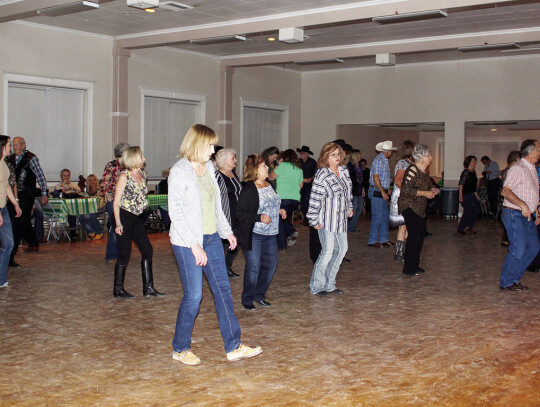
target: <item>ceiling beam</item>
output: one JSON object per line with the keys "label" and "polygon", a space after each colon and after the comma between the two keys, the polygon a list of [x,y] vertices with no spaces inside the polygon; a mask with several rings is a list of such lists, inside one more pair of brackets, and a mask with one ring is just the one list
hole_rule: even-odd
{"label": "ceiling beam", "polygon": [[242,55],[231,57],[220,57],[220,66],[227,67],[250,66],[289,63],[294,61],[328,59],[333,58],[347,58],[362,57],[385,53],[392,53],[396,54],[403,53],[434,51],[453,49],[463,46],[479,45],[484,43],[493,44],[511,42],[540,42],[540,26],[535,28],[473,33],[443,36],[425,37],[413,39],[368,43],[343,46],[306,49],[295,51],[288,51],[273,53],[265,53]]}
{"label": "ceiling beam", "polygon": [[479,7],[488,7],[500,5],[521,3],[519,1],[497,0],[439,0],[435,2],[431,0],[374,0],[360,3],[309,10],[301,13],[294,13],[264,16],[265,17],[231,21],[223,23],[201,26],[195,26],[133,35],[119,36],[116,41],[119,48],[135,49],[168,46],[186,42],[193,39],[216,37],[228,35],[243,34],[277,31],[281,28],[294,27],[305,27],[366,20],[367,21],[374,17],[401,13],[409,13],[437,9],[443,9],[450,12],[456,10]]}
{"label": "ceiling beam", "polygon": [[[77,0],[26,0],[1,6],[0,7],[0,23],[29,18],[37,16],[37,11],[46,8],[74,3]],[[89,0],[95,3],[102,4],[113,0],[102,0],[98,1],[94,0]]]}

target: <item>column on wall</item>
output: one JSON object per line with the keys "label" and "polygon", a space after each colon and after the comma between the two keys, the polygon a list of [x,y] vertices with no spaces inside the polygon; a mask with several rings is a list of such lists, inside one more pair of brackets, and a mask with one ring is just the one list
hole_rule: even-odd
{"label": "column on wall", "polygon": [[444,140],[445,144],[444,149],[444,162],[445,186],[458,186],[459,177],[463,169],[463,162],[465,151],[465,123],[463,119],[454,118],[445,122],[445,136]]}
{"label": "column on wall", "polygon": [[233,67],[220,66],[220,87],[219,110],[219,125],[218,134],[220,135],[221,143],[227,147],[232,147],[232,91],[232,79],[234,71]]}
{"label": "column on wall", "polygon": [[113,73],[113,110],[112,117],[112,144],[113,148],[118,142],[128,142],[128,59],[131,53],[126,49],[117,49],[115,45],[113,53],[114,72]]}

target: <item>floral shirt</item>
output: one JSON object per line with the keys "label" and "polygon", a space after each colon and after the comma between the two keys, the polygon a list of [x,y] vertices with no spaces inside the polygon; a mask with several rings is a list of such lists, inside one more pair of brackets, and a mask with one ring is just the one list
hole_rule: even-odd
{"label": "floral shirt", "polygon": [[108,163],[106,166],[100,183],[101,187],[101,194],[108,203],[114,200],[114,192],[117,180],[121,172],[121,168],[118,160],[117,159]]}
{"label": "floral shirt", "polygon": [[121,208],[136,215],[140,215],[148,207],[147,192],[147,176],[145,171],[141,170],[142,180],[142,185],[133,179],[129,171],[123,171],[127,177],[127,181],[121,200]]}
{"label": "floral shirt", "polygon": [[252,231],[260,235],[277,235],[279,231],[279,213],[281,201],[279,195],[275,192],[271,186],[258,189],[259,199],[259,203],[258,214],[267,214],[271,219],[271,223],[267,224],[260,222],[256,222]]}
{"label": "floral shirt", "polygon": [[82,192],[82,196],[86,198],[97,198],[98,200],[98,209],[102,209],[105,205],[105,199],[101,194],[100,190],[98,189],[92,194],[87,191]]}

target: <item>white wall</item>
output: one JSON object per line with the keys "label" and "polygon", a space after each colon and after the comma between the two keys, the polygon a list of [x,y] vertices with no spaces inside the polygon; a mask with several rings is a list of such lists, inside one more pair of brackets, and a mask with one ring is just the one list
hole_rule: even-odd
{"label": "white wall", "polygon": [[[19,23],[11,22],[0,24],[0,92],[0,131],[6,131],[5,114],[5,96],[8,89],[4,89],[4,74],[15,74],[65,80],[93,82],[94,88],[93,95],[92,148],[92,161],[89,165],[89,171],[94,172],[100,176],[105,164],[112,155],[111,139],[112,73],[112,39],[43,28]],[[32,151],[32,140],[27,138],[27,148]],[[47,157],[40,157],[41,161]]]}
{"label": "white wall", "polygon": [[464,122],[469,121],[510,120],[534,120],[540,118],[540,82],[538,78],[540,67],[540,57],[517,57],[510,59],[494,59],[432,64],[374,68],[339,72],[304,73],[302,81],[302,144],[312,143],[312,148],[318,149],[327,141],[335,138],[337,124],[351,124],[399,122],[445,122],[445,175],[449,183],[456,182],[461,171],[465,137]]}

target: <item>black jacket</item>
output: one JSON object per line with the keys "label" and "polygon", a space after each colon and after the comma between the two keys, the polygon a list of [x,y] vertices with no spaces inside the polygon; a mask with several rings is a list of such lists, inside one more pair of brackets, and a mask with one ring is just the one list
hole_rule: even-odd
{"label": "black jacket", "polygon": [[261,222],[261,214],[257,214],[259,207],[259,196],[257,188],[254,182],[252,181],[246,183],[243,187],[239,197],[236,209],[236,215],[238,222],[238,227],[237,238],[239,243],[243,250],[252,250],[252,237],[254,226],[256,222]]}

